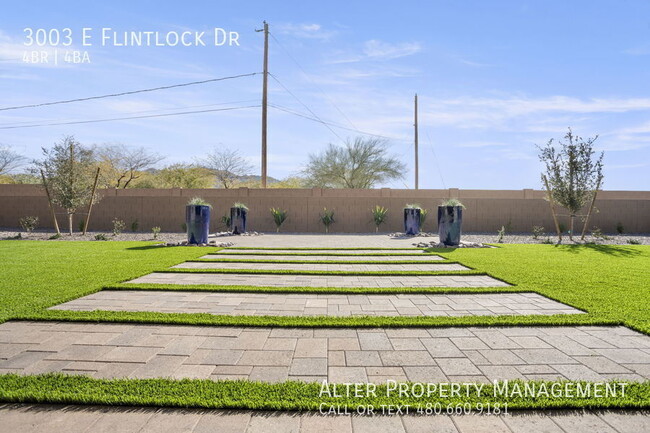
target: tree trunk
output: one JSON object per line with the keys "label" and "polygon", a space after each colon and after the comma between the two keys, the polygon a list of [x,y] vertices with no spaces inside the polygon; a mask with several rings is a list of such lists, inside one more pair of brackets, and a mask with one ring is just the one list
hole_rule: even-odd
{"label": "tree trunk", "polygon": [[276,233],[279,233],[280,231],[280,227],[278,227],[280,226],[276,227]]}
{"label": "tree trunk", "polygon": [[376,226],[376,233],[378,233],[379,226]]}
{"label": "tree trunk", "polygon": [[73,213],[68,213],[69,232],[69,235],[72,236],[73,234]]}
{"label": "tree trunk", "polygon": [[570,217],[570,223],[569,234],[569,238],[572,242],[573,241],[573,237],[574,223],[575,215],[571,214]]}
{"label": "tree trunk", "polygon": [[325,226],[325,231],[327,235],[329,233],[329,229],[328,226]]}

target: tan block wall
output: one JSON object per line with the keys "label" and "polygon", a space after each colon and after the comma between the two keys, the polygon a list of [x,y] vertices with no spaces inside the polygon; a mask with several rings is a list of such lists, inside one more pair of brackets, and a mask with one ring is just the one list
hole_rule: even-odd
{"label": "tan block wall", "polygon": [[[332,232],[366,233],[375,231],[370,210],[377,204],[389,208],[388,222],[381,227],[382,232],[403,231],[402,209],[408,203],[418,203],[430,211],[424,227],[425,231],[436,231],[437,206],[442,200],[452,197],[459,198],[465,205],[463,230],[467,232],[495,232],[503,225],[510,223],[514,232],[530,232],[533,225],[540,225],[552,232],[553,223],[548,203],[543,198],[544,192],[535,190],[422,190],[388,189],[357,190],[339,189],[256,189],[240,188],[231,190],[215,189],[151,189],[101,190],[102,201],[93,208],[90,230],[112,230],[112,219],[117,217],[125,222],[129,231],[132,220],[138,220],[140,231],[148,231],[154,226],[160,226],[163,231],[181,231],[185,205],[191,197],[200,196],[213,204],[212,231],[218,230],[220,217],[228,212],[234,202],[241,201],[249,207],[248,227],[252,230],[270,232],[276,230],[269,209],[277,207],[288,210],[288,218],[282,228],[283,232],[324,232],[318,217],[324,207],[334,210],[336,222],[331,228]],[[593,215],[589,228],[596,226],[607,232],[615,232],[617,223],[622,223],[627,233],[650,233],[650,191],[601,191],[596,204],[599,212]],[[0,227],[17,228],[19,217],[33,215],[40,217],[41,228],[52,227],[47,201],[43,189],[32,185],[0,185]],[[60,226],[66,225],[65,214],[59,214]],[[84,215],[76,215],[75,228]],[[562,219],[568,227],[568,217]],[[578,220],[578,230],[583,226]]]}

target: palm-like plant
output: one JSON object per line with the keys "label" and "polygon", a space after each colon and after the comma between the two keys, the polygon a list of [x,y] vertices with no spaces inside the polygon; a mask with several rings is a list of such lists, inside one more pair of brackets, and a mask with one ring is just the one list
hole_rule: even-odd
{"label": "palm-like plant", "polygon": [[334,211],[331,211],[326,208],[324,208],[324,210],[322,214],[320,214],[320,219],[323,224],[324,224],[326,233],[329,233],[329,226],[335,222],[334,215]]}
{"label": "palm-like plant", "polygon": [[276,225],[276,232],[278,232],[279,233],[281,225],[283,224],[287,217],[287,212],[288,211],[284,210],[273,208],[270,209],[270,210],[272,214],[274,221]]}
{"label": "palm-like plant", "polygon": [[371,210],[372,212],[373,220],[376,226],[376,232],[378,232],[379,226],[385,222],[387,218],[388,209],[384,207],[377,205]]}
{"label": "palm-like plant", "polygon": [[425,222],[428,215],[428,210],[426,209],[421,209],[420,214],[420,225],[421,229],[424,225],[424,221]]}

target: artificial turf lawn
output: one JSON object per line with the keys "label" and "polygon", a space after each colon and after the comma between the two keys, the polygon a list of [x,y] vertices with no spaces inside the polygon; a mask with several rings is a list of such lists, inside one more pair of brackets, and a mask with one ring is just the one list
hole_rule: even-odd
{"label": "artificial turf lawn", "polygon": [[650,335],[650,278],[648,271],[650,264],[650,246],[611,246],[593,245],[571,246],[537,245],[504,245],[495,249],[457,249],[429,250],[448,259],[459,262],[515,285],[511,287],[489,288],[350,288],[343,289],[300,287],[294,291],[309,293],[488,293],[532,291],[590,313],[586,314],[547,316],[484,316],[451,318],[441,317],[417,318],[273,317],[239,317],[228,319],[223,317],[153,313],[53,311],[45,308],[98,291],[103,287],[130,289],[157,289],[268,292],[284,293],[294,289],[244,286],[206,286],[138,285],[120,283],[149,273],[164,266],[170,266],[205,255],[210,248],[193,247],[159,248],[145,242],[82,242],[0,241],[0,261],[3,265],[3,277],[0,281],[0,322],[13,318],[51,320],[105,320],[155,323],[248,324],[252,326],[326,326],[376,326],[399,322],[399,326],[530,325],[623,324]]}
{"label": "artificial turf lawn", "polygon": [[[498,288],[475,288],[379,289],[383,293],[481,293],[533,291],[584,310],[590,313],[563,316],[377,317],[271,317],[244,316],[234,317],[199,314],[94,311],[88,312],[46,310],[46,308],[99,290],[103,287],[124,288],[161,289],[160,285],[131,285],[119,283],[149,273],[163,266],[169,266],[204,255],[209,248],[160,248],[144,242],[68,242],[0,241],[0,261],[4,269],[0,283],[0,322],[13,318],[49,320],[68,320],[210,325],[283,326],[380,326],[384,327],[431,326],[591,325],[610,325],[623,324],[650,334],[650,283],[648,275],[650,248],[646,246],[591,246],[505,245],[498,249],[430,250],[442,256],[511,282],[517,286]],[[0,400],[10,402],[31,402],[211,407],[259,409],[317,409],[320,403],[327,400],[318,396],[319,385],[290,382],[275,384],[239,381],[214,382],[207,380],[131,379],[107,380],[61,375],[21,376],[0,374]],[[509,403],[509,409],[578,407],[641,408],[650,406],[650,382],[631,383],[625,396],[607,399],[479,398],[475,396],[439,399],[440,404],[466,404]],[[355,407],[360,404],[417,404],[423,402],[400,398],[367,400],[336,399],[330,403]],[[172,288],[178,290],[286,291],[292,288],[186,286]],[[377,293],[375,288],[357,288],[341,289],[301,287],[295,291],[333,293]]]}
{"label": "artificial turf lawn", "polygon": [[[608,397],[580,396],[569,398],[564,396],[552,397],[534,397],[495,393],[493,384],[487,384],[478,392],[470,386],[468,394],[463,390],[459,396],[441,396],[436,393],[432,396],[419,398],[410,393],[406,396],[399,396],[396,391],[387,396],[385,383],[377,386],[376,396],[351,397],[320,396],[321,384],[290,381],[279,383],[267,383],[236,380],[218,381],[191,379],[178,380],[160,379],[97,379],[81,376],[67,376],[59,374],[24,376],[9,374],[0,376],[0,401],[7,402],[35,403],[90,404],[213,408],[232,409],[282,410],[319,410],[323,403],[326,408],[339,405],[351,409],[372,406],[379,412],[382,405],[410,405],[414,414],[417,407],[425,408],[440,404],[445,414],[445,408],[465,407],[469,405],[473,408],[507,404],[507,410],[541,408],[650,408],[650,382],[626,382],[624,395],[619,391],[617,395]],[[515,384],[541,387],[544,382],[549,390],[554,382],[530,381],[510,381],[511,388]],[[579,382],[583,387],[589,382]]]}

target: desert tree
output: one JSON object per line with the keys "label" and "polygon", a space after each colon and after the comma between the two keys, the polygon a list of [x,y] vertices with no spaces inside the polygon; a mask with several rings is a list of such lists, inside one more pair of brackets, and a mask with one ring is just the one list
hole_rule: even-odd
{"label": "desert tree", "polygon": [[50,148],[42,148],[43,159],[34,161],[35,168],[41,171],[47,186],[52,202],[64,209],[68,217],[69,232],[72,236],[73,217],[79,208],[89,205],[92,201],[97,202],[100,198],[92,193],[96,172],[96,161],[92,149],[82,145],[72,136],[66,136]]}
{"label": "desert tree", "polygon": [[547,191],[547,198],[550,202],[559,239],[561,242],[561,235],[554,208],[554,204],[556,203],[568,210],[570,219],[569,238],[573,241],[574,221],[581,209],[590,204],[589,211],[584,223],[583,234],[588,222],[588,218],[592,211],[597,191],[602,187],[603,175],[603,151],[598,156],[594,150],[594,143],[599,136],[586,139],[576,135],[569,129],[563,140],[558,140],[556,146],[553,139],[549,140],[545,146],[538,146],[540,160],[545,164],[545,171],[541,174],[542,182]]}
{"label": "desert tree", "polygon": [[212,182],[210,173],[206,168],[191,164],[178,163],[169,165],[158,171],[154,174],[156,187],[161,188],[184,188],[188,189],[197,188],[208,188],[212,186]]}
{"label": "desert tree", "polygon": [[5,175],[20,167],[24,165],[27,159],[21,155],[15,152],[8,146],[4,145],[0,145],[0,175]]}
{"label": "desert tree", "polygon": [[132,182],[141,177],[144,171],[151,168],[164,159],[163,157],[143,147],[128,147],[122,144],[111,144],[113,145],[96,146],[95,151],[97,158],[103,169],[103,177],[105,186],[117,188],[127,188]]}
{"label": "desert tree", "polygon": [[398,158],[388,154],[388,146],[385,140],[374,138],[357,137],[353,141],[347,140],[343,147],[331,144],[320,154],[310,155],[308,164],[302,172],[308,186],[328,188],[371,188],[382,182],[402,178],[406,167]]}
{"label": "desert tree", "polygon": [[253,168],[251,164],[235,150],[214,148],[211,152],[206,155],[199,163],[208,169],[215,177],[217,186],[226,189],[232,188],[242,177],[249,175]]}

